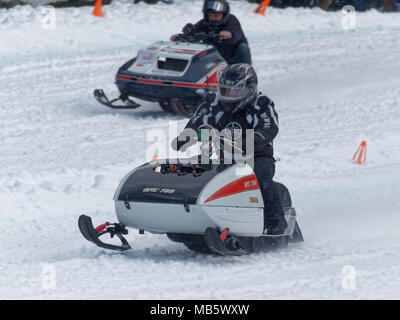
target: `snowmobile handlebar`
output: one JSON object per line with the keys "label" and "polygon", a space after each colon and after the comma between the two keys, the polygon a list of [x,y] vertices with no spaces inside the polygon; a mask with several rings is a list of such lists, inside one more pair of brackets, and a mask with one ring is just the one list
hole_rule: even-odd
{"label": "snowmobile handlebar", "polygon": [[207,33],[203,32],[198,32],[200,33],[192,33],[186,34],[182,33],[177,35],[175,41],[182,42],[189,42],[194,43],[199,42],[203,42],[211,40],[218,41],[219,39],[219,33],[215,32],[211,32]]}
{"label": "snowmobile handlebar", "polygon": [[[220,160],[224,159],[232,161],[233,163],[251,160],[254,156],[254,153],[249,154],[245,154],[242,148],[240,147],[231,139],[222,135],[222,136],[217,133],[212,126],[208,125],[201,125],[198,129],[197,139],[192,139],[188,136],[186,136],[186,140],[179,141],[183,144],[179,146],[178,137],[176,138],[177,150],[178,151],[184,152],[190,147],[197,144],[200,144],[200,152],[199,159],[204,156],[210,159],[214,153],[219,154],[223,148],[223,155]],[[208,132],[203,132],[203,130],[207,130]],[[227,150],[224,146],[228,146]],[[186,146],[185,149],[181,147]],[[231,151],[236,150],[233,152]],[[176,174],[176,168],[175,171]]]}
{"label": "snowmobile handlebar", "polygon": [[[209,134],[208,140],[206,136],[206,138],[214,151],[218,150],[218,148],[217,144],[221,143],[229,146],[232,151],[232,147],[237,152],[236,156],[241,154],[241,160],[247,160],[251,159],[254,155],[253,154],[249,155],[243,156],[243,152],[242,148],[238,147],[232,139],[228,138],[223,135],[222,136],[216,133],[215,129],[212,126],[208,125],[201,125],[198,130],[198,138],[200,143],[200,140],[203,144],[207,141],[203,141],[201,137],[201,130],[205,130],[204,129],[208,130],[208,136]],[[226,153],[224,151],[224,157],[231,160],[234,160],[235,156],[231,153],[232,154]],[[205,146],[207,149],[207,144]]]}
{"label": "snowmobile handlebar", "polygon": [[234,163],[238,161],[247,161],[253,158],[255,154],[245,155],[243,154],[243,150],[235,144],[235,142],[228,138],[211,133],[209,139],[203,140],[198,139],[197,143],[200,143],[200,149],[202,154],[208,154],[208,157],[211,159],[213,153],[220,152],[221,144],[227,145],[230,150],[234,149],[236,152],[227,152],[223,149],[223,158],[232,161]]}

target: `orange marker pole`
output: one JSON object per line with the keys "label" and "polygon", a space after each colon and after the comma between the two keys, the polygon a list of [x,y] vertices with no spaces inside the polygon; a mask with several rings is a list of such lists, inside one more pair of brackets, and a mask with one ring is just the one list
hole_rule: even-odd
{"label": "orange marker pole", "polygon": [[365,163],[366,161],[366,141],[362,141],[360,145],[357,149],[352,159],[354,163],[359,164]]}

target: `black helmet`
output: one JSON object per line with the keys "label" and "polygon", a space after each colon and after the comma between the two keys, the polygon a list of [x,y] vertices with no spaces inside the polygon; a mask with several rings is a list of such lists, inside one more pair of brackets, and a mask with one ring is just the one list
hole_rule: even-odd
{"label": "black helmet", "polygon": [[[229,18],[230,14],[230,10],[229,5],[226,0],[205,0],[204,2],[203,9],[204,21],[206,25],[214,26],[223,25],[226,23]],[[223,13],[223,17],[221,21],[216,22],[212,21],[209,21],[208,16],[209,13]]]}
{"label": "black helmet", "polygon": [[234,113],[244,108],[249,103],[254,100],[258,92],[258,80],[254,68],[248,64],[241,63],[229,66],[223,70],[219,77],[219,100],[225,104],[232,105],[230,109]]}

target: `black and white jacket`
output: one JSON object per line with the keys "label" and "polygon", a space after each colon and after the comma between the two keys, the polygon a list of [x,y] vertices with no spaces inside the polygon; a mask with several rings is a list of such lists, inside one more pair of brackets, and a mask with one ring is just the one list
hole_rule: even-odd
{"label": "black and white jacket", "polygon": [[197,131],[201,125],[209,125],[221,132],[225,128],[229,129],[236,128],[241,129],[242,135],[242,145],[245,146],[245,139],[246,129],[254,129],[254,153],[255,157],[262,157],[273,158],[273,139],[277,136],[279,129],[278,116],[275,110],[273,101],[261,93],[259,93],[256,98],[247,106],[241,110],[233,114],[229,110],[222,102],[217,102],[213,104],[205,103],[199,107],[193,117],[188,123],[185,128],[189,128]]}

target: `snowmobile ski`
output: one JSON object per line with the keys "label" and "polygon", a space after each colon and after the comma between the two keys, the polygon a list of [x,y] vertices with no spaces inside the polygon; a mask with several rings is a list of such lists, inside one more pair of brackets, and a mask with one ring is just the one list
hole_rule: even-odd
{"label": "snowmobile ski", "polygon": [[[211,251],[215,253],[223,256],[230,255],[240,256],[246,254],[250,253],[242,248],[244,247],[239,243],[241,242],[236,238],[232,238],[226,241],[222,239],[220,235],[215,228],[208,227],[205,231],[204,235],[204,239],[206,244]],[[230,249],[224,244],[229,241],[231,243],[235,243],[235,248]]]}
{"label": "snowmobile ski", "polygon": [[[112,224],[108,222],[95,228],[94,229],[92,221],[90,217],[82,214],[79,218],[78,223],[79,228],[84,238],[102,248],[120,251],[124,251],[132,248],[127,241],[123,236],[129,233],[123,224],[117,223]],[[100,240],[99,237],[107,233],[111,234],[110,235],[112,239],[115,234],[121,241],[122,245],[120,246],[105,243]]]}
{"label": "snowmobile ski", "polygon": [[[137,103],[132,100],[126,95],[121,94],[118,98],[111,100],[109,100],[102,89],[95,89],[93,94],[97,101],[102,104],[108,107],[115,109],[135,109],[141,106],[141,105]],[[116,105],[113,103],[117,101],[120,100],[127,104],[121,105]]]}

